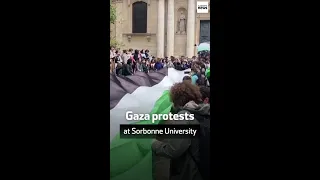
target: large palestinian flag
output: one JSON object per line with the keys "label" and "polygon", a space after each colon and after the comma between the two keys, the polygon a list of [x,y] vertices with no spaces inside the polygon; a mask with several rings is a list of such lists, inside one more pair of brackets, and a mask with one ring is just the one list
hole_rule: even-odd
{"label": "large palestinian flag", "polygon": [[[128,124],[133,122],[125,120],[125,113],[128,111],[133,111],[133,113],[150,114],[168,114],[171,109],[171,104],[168,91],[173,84],[178,82],[182,82],[183,77],[187,74],[184,73],[191,70],[179,71],[172,68],[165,68],[160,71],[149,73],[138,72],[131,76],[123,77],[112,75],[110,77],[110,125],[111,129],[110,142],[110,176],[111,180],[152,180],[152,166],[151,139],[120,139],[119,134],[120,124]],[[151,121],[140,121],[136,124],[152,124]]]}

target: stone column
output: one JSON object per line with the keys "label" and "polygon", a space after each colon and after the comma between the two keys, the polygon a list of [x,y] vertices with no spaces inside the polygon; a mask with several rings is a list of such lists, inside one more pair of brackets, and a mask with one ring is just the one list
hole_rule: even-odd
{"label": "stone column", "polygon": [[168,13],[167,26],[167,57],[173,56],[174,54],[174,46],[175,40],[174,42],[175,25],[174,10],[175,12],[174,5],[174,0],[168,0],[168,8],[167,15]]}
{"label": "stone column", "polygon": [[188,7],[187,32],[187,46],[186,51],[187,57],[192,58],[190,57],[194,56],[195,40],[195,29],[196,11],[196,4],[195,0],[188,0]]}
{"label": "stone column", "polygon": [[158,0],[158,18],[157,39],[157,57],[163,58],[164,56],[164,34],[165,12],[165,0]]}

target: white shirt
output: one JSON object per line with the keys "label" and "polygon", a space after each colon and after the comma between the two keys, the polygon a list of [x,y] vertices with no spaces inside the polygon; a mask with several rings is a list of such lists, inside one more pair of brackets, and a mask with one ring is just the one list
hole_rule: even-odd
{"label": "white shirt", "polygon": [[110,52],[110,59],[114,57],[115,55],[115,51],[114,53],[111,49]]}

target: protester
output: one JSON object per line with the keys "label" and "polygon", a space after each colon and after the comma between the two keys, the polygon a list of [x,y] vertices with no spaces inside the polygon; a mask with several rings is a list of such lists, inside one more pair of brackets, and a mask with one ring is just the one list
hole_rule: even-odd
{"label": "protester", "polygon": [[181,65],[180,60],[177,60],[175,65],[175,69],[180,70],[180,71],[184,70],[182,66]]}
{"label": "protester", "polygon": [[187,82],[192,83],[191,77],[189,76],[184,76],[183,78],[183,82]]}
{"label": "protester", "polygon": [[141,68],[142,72],[148,73],[149,71],[147,64],[146,66],[146,61],[144,58],[142,61]]}
{"label": "protester", "polygon": [[[200,152],[202,147],[201,145],[202,141],[198,138],[190,139],[192,138],[175,139],[169,138],[171,139],[165,139],[159,140],[155,139],[152,144],[152,148],[155,158],[155,162],[157,162],[157,158],[168,158],[168,162],[170,162],[169,171],[165,171],[165,167],[156,167],[160,169],[164,169],[164,172],[169,172],[167,176],[171,179],[196,180],[202,180],[206,179],[207,173],[199,170],[204,166],[200,163],[207,164],[205,161],[202,161]],[[181,82],[183,83],[178,83],[173,86],[170,91],[170,96],[173,103],[174,108],[178,114],[190,113],[195,114],[195,119],[192,121],[183,120],[177,121],[165,121],[165,124],[177,124],[184,125],[199,124],[204,119],[210,117],[210,104],[204,104],[202,99],[202,95],[199,87],[192,84],[188,82]],[[158,173],[154,175],[156,179],[160,179],[163,174]],[[207,160],[209,156],[208,154],[202,154],[208,156]],[[161,164],[157,164],[157,166],[161,166]]]}
{"label": "protester", "polygon": [[116,67],[116,73],[118,76],[123,75],[123,65],[120,63],[118,63]]}
{"label": "protester", "polygon": [[168,60],[163,60],[163,68],[167,67]]}
{"label": "protester", "polygon": [[156,70],[159,70],[163,68],[163,65],[161,61],[159,60],[158,59],[154,66]]}
{"label": "protester", "polygon": [[127,62],[130,57],[127,53],[127,50],[123,50],[123,55],[122,53],[121,58],[123,62],[123,64],[127,64]]}
{"label": "protester", "polygon": [[110,59],[112,59],[115,55],[115,48],[114,47],[110,47]]}
{"label": "protester", "polygon": [[131,62],[131,65],[134,61],[133,54],[133,49],[130,48],[128,53],[130,57],[130,60],[127,60]]}
{"label": "protester", "polygon": [[135,50],[133,54],[133,64],[132,65],[133,73],[135,73],[136,69],[136,65],[140,58],[140,55],[139,50]]}
{"label": "protester", "polygon": [[155,70],[155,61],[156,60],[152,59],[150,65],[150,70]]}
{"label": "protester", "polygon": [[189,69],[187,62],[188,61],[183,61],[182,64],[182,70],[184,70]]}
{"label": "protester", "polygon": [[141,67],[142,63],[143,62],[139,59],[136,64],[136,70],[140,72],[142,71]]}
{"label": "protester", "polygon": [[196,83],[199,78],[197,72],[198,74],[198,70],[195,68],[191,68],[191,76],[192,84],[196,84]]}
{"label": "protester", "polygon": [[122,75],[125,76],[133,75],[132,70],[131,64],[129,63],[127,64],[123,64],[122,69]]}
{"label": "protester", "polygon": [[140,51],[141,57],[142,58],[146,58],[145,51],[143,49]]}
{"label": "protester", "polygon": [[205,59],[205,66],[206,68],[210,68],[210,63],[209,59]]}
{"label": "protester", "polygon": [[115,63],[122,62],[121,56],[119,51],[117,49],[115,52],[115,57],[114,55],[115,59]]}
{"label": "protester", "polygon": [[170,68],[174,68],[175,67],[172,61],[170,59],[167,64],[167,67]]}
{"label": "protester", "polygon": [[149,58],[149,50],[147,48],[145,51],[145,56],[148,60]]}

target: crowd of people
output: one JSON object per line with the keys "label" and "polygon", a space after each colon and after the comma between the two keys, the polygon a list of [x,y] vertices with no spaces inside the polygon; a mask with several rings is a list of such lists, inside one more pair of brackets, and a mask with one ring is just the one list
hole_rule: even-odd
{"label": "crowd of people", "polygon": [[210,67],[210,52],[202,52],[198,53],[198,56],[194,56],[190,58],[182,56],[180,57],[173,57],[157,58],[151,55],[150,51],[148,49],[136,50],[131,49],[125,50],[116,49],[112,46],[110,49],[110,73],[114,73],[119,76],[127,76],[132,75],[136,72],[143,72],[148,73],[157,71],[163,68],[174,68],[178,70],[182,70],[191,69],[191,80],[193,84],[204,85],[208,85],[208,81],[205,75],[205,71]]}
{"label": "crowd of people", "polygon": [[190,180],[205,180],[210,179],[209,161],[210,153],[210,89],[209,78],[206,72],[210,67],[210,52],[201,52],[196,56],[189,58],[181,56],[180,58],[174,57],[156,58],[150,54],[150,50],[135,50],[131,49],[121,51],[111,47],[110,52],[110,73],[114,73],[120,76],[125,76],[132,75],[138,71],[148,73],[153,71],[157,71],[163,68],[173,68],[180,70],[191,69],[190,73],[183,77],[182,82],[173,85],[170,90],[170,95],[173,105],[171,113],[178,114],[191,113],[195,115],[195,119],[191,121],[184,120],[180,121],[166,121],[165,124],[200,124],[200,138],[169,139],[157,138],[152,142],[153,162],[153,180],[173,180],[177,179]]}

